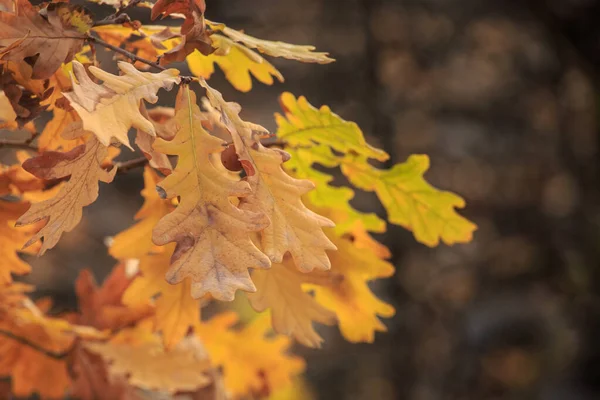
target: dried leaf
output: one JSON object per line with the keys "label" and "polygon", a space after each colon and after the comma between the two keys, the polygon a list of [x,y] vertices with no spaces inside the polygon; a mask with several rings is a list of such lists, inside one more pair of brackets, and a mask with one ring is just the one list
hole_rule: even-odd
{"label": "dried leaf", "polygon": [[108,153],[108,149],[93,138],[83,144],[66,153],[50,151],[28,160],[23,164],[23,168],[39,178],[48,180],[55,179],[69,178],[55,197],[32,205],[28,211],[18,219],[17,226],[28,225],[44,219],[48,220],[46,225],[24,245],[27,247],[43,237],[44,240],[39,253],[43,254],[46,250],[55,246],[63,232],[69,232],[78,224],[82,216],[82,209],[96,200],[98,193],[98,180],[109,184],[115,176],[116,168],[109,172],[102,168],[102,162]]}
{"label": "dried leaf", "polygon": [[144,389],[173,393],[180,391],[194,391],[211,383],[206,374],[210,364],[205,356],[205,352],[196,338],[190,337],[176,346],[172,351],[165,351],[159,342],[146,342],[139,344],[89,342],[84,345],[86,349],[103,357],[109,364],[109,370],[111,378],[117,378],[127,377],[127,381],[134,386]]}
{"label": "dried leaf", "polygon": [[238,157],[247,174],[247,180],[250,184],[253,194],[240,200],[240,208],[263,213],[269,218],[270,224],[261,233],[261,249],[273,263],[281,263],[286,252],[290,252],[297,267],[306,273],[314,269],[327,270],[330,264],[325,250],[334,250],[335,248],[322,231],[322,227],[333,227],[333,222],[317,214],[305,207],[301,200],[301,196],[313,189],[314,185],[309,180],[300,180],[290,177],[280,166],[289,159],[289,154],[277,149],[269,149],[260,144],[259,134],[253,133],[254,129],[260,131],[265,129],[240,120],[237,104],[225,102],[221,94],[202,81],[201,83],[207,90],[208,97],[212,105],[222,113],[222,121],[231,133]]}
{"label": "dried leaf", "polygon": [[327,64],[336,61],[328,56],[328,53],[320,52],[313,52],[316,48],[311,45],[296,45],[278,41],[271,41],[259,39],[251,36],[241,31],[235,30],[221,24],[208,21],[207,22],[212,26],[235,42],[244,44],[247,48],[256,49],[262,53],[266,54],[273,57],[279,57],[309,63]]}
{"label": "dried leaf", "polygon": [[174,84],[179,83],[178,71],[174,69],[166,70],[156,74],[138,71],[133,65],[123,62],[118,63],[120,70],[125,74],[121,76],[113,75],[93,66],[88,69],[95,77],[104,81],[103,85],[96,84],[91,80],[82,64],[74,60],[73,65],[73,72],[79,83],[73,81],[73,92],[64,94],[83,121],[83,128],[94,133],[102,144],[108,146],[113,138],[131,148],[127,135],[128,130],[132,127],[140,129],[152,135],[156,134],[153,124],[142,115],[139,110],[142,99],[154,104],[158,99],[156,94],[160,88],[170,90]]}
{"label": "dried leaf", "polygon": [[220,169],[215,166],[216,160],[210,158],[210,154],[218,154],[223,151],[225,142],[208,134],[201,125],[202,116],[194,95],[186,85],[178,94],[175,119],[178,130],[173,140],[156,139],[155,149],[164,153],[179,156],[179,161],[173,172],[160,183],[160,189],[166,198],[180,197],[180,202],[176,210],[160,220],[154,230],[153,241],[158,245],[176,242],[177,246],[172,258],[172,264],[166,279],[171,283],[177,283],[190,276],[192,280],[192,294],[196,299],[209,292],[218,300],[232,300],[237,289],[255,291],[247,268],[269,268],[269,259],[257,249],[250,239],[250,234],[265,228],[267,222],[264,215],[241,210],[231,203],[228,197],[243,197],[249,195],[251,190],[248,183],[232,180],[222,165]]}
{"label": "dried leaf", "polygon": [[8,12],[0,12],[0,55],[3,60],[23,62],[25,58],[34,58],[31,79],[47,79],[64,63],[71,61],[75,55],[82,47],[85,37],[84,33],[88,31],[92,24],[90,17],[86,15],[80,7],[72,6],[65,3],[51,3],[40,13],[26,0],[16,0],[16,14]]}

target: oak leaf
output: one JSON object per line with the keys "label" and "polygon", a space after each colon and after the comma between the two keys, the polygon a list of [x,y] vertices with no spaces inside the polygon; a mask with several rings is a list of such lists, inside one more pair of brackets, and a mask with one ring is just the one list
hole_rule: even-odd
{"label": "oak leaf", "polygon": [[287,354],[292,340],[284,336],[267,337],[271,329],[269,318],[266,314],[259,316],[240,329],[231,328],[238,322],[237,314],[230,312],[219,314],[206,322],[202,323],[198,331],[198,335],[204,343],[214,365],[223,367],[226,386],[234,398],[249,397],[267,397],[270,393],[290,384],[293,377],[299,374],[304,370],[305,364],[302,359]]}
{"label": "oak leaf", "polygon": [[136,388],[128,384],[126,377],[110,377],[107,364],[102,357],[85,349],[80,342],[76,344],[69,359],[68,368],[71,380],[70,395],[78,399],[85,400],[143,400],[143,397],[138,395]]}
{"label": "oak leaf", "polygon": [[188,55],[186,60],[190,70],[195,76],[201,77],[206,79],[210,78],[215,71],[214,64],[217,64],[223,71],[228,81],[238,90],[242,92],[247,92],[251,90],[252,86],[252,76],[262,83],[268,85],[272,85],[275,78],[281,82],[284,81],[283,75],[270,63],[260,55],[254,51],[223,36],[215,34],[211,36],[212,40],[212,46],[218,49],[213,53],[208,55],[204,55],[197,51]]}
{"label": "oak leaf", "polygon": [[3,261],[0,265],[0,285],[11,283],[12,279],[11,274],[22,275],[29,273],[31,269],[30,265],[21,259],[18,254],[20,253],[22,248],[28,237],[36,232],[37,227],[33,226],[26,229],[15,229],[14,226],[16,219],[27,210],[28,206],[27,202],[12,202],[0,200],[0,241],[2,244],[0,247],[0,257]]}
{"label": "oak leaf", "polygon": [[74,318],[75,322],[81,325],[91,326],[101,330],[116,330],[130,325],[150,315],[153,310],[146,304],[138,304],[134,306],[125,305],[122,299],[124,293],[131,284],[133,279],[127,275],[124,262],[112,269],[110,275],[106,278],[101,287],[98,286],[90,270],[82,270],[75,282],[75,289],[78,299],[78,312]]}
{"label": "oak leaf", "polygon": [[84,13],[82,8],[62,3],[51,3],[39,13],[27,0],[16,0],[16,13],[0,12],[0,55],[2,60],[21,62],[26,58],[34,58],[31,79],[47,79],[64,63],[71,61],[75,55],[81,48],[85,39],[84,35],[92,25],[92,20]]}
{"label": "oak leaf", "polygon": [[[173,168],[168,156],[157,151],[152,147],[156,137],[138,128],[135,142],[144,155],[149,161],[150,167],[157,169],[165,176],[170,174]],[[155,128],[156,136],[161,137],[168,140],[172,137],[171,124],[168,123],[174,115],[174,110],[170,108],[157,107],[148,111],[142,104],[141,112],[144,117],[151,121]]]}
{"label": "oak leaf", "polygon": [[177,244],[166,280],[173,284],[180,282],[187,277],[192,278],[192,294],[196,299],[209,292],[218,300],[232,300],[237,289],[255,291],[248,272],[248,268],[269,268],[270,261],[251,241],[250,234],[265,228],[268,222],[263,214],[241,210],[231,203],[229,197],[243,197],[252,193],[248,183],[234,180],[224,173],[225,168],[217,169],[213,163],[220,162],[210,158],[210,154],[218,154],[223,151],[225,142],[208,134],[202,126],[202,115],[196,103],[195,94],[186,86],[178,92],[175,120],[178,130],[171,141],[157,139],[153,148],[166,154],[177,155],[179,159],[175,170],[160,183],[160,190],[166,198],[180,197],[180,202],[175,211],[160,220],[154,230],[153,240],[156,245],[164,245],[173,241]]}
{"label": "oak leaf", "polygon": [[455,209],[465,207],[465,201],[459,196],[453,193],[437,189],[426,182],[423,176],[429,167],[429,158],[425,155],[413,155],[404,163],[397,164],[389,170],[383,170],[373,167],[363,158],[347,155],[342,164],[342,171],[352,184],[363,190],[375,192],[386,209],[389,221],[412,231],[416,240],[431,247],[438,245],[440,240],[449,245],[456,243],[465,243],[471,241],[476,225],[458,214]]}
{"label": "oak leaf", "polygon": [[76,338],[95,339],[101,339],[105,336],[91,328],[73,325],[62,319],[48,317],[28,299],[23,299],[20,304],[14,304],[9,308],[0,308],[0,341],[0,376],[10,376],[12,380],[12,391],[13,395],[26,398],[37,392],[42,398],[63,398],[70,382],[66,367],[66,356],[71,349]]}
{"label": "oak leaf", "polygon": [[259,39],[251,36],[245,33],[214,22],[206,21],[217,30],[221,32],[235,42],[244,44],[247,48],[256,49],[262,53],[266,54],[273,57],[279,57],[309,63],[327,64],[336,61],[328,56],[328,53],[322,52],[314,52],[315,47],[311,45],[296,45],[278,41],[272,41]]}
{"label": "oak leaf", "polygon": [[197,329],[200,321],[200,301],[191,297],[191,284],[188,278],[178,285],[171,285],[166,282],[164,277],[169,267],[171,257],[174,249],[174,245],[168,245],[162,253],[146,255],[139,260],[139,274],[125,292],[123,302],[128,305],[134,307],[146,304],[153,298],[155,307],[154,326],[156,330],[161,332],[164,346],[168,350],[172,349],[192,330]]}
{"label": "oak leaf", "polygon": [[65,153],[50,151],[28,160],[23,164],[23,168],[39,178],[48,180],[68,178],[55,197],[46,200],[32,205],[27,212],[18,219],[17,226],[27,225],[42,220],[47,220],[45,226],[36,233],[23,247],[27,247],[43,237],[44,241],[39,251],[40,255],[56,245],[63,232],[69,232],[78,224],[82,217],[82,209],[96,200],[98,193],[98,180],[107,183],[112,181],[116,172],[115,168],[109,172],[102,168],[102,162],[108,154],[108,149],[92,137],[89,141]]}
{"label": "oak leaf", "polygon": [[139,109],[142,99],[154,104],[158,99],[156,94],[161,87],[169,91],[175,83],[179,83],[178,71],[174,69],[169,69],[156,74],[138,71],[134,66],[125,62],[119,62],[118,66],[124,75],[118,76],[106,72],[92,65],[89,70],[95,77],[103,81],[102,85],[94,83],[81,63],[73,61],[73,91],[64,94],[83,121],[83,128],[94,133],[98,139],[103,145],[108,146],[113,138],[131,148],[127,135],[128,130],[132,127],[140,129],[152,135],[156,134],[153,124],[141,114]]}
{"label": "oak leaf", "polygon": [[121,379],[126,376],[128,383],[139,388],[169,393],[184,392],[192,392],[211,383],[206,373],[210,366],[210,362],[206,357],[206,353],[196,337],[190,337],[179,343],[172,351],[166,351],[158,340],[134,344],[130,343],[108,342],[88,342],[84,344],[85,349],[99,355],[109,363],[109,373],[112,379]]}
{"label": "oak leaf", "polygon": [[316,301],[326,308],[335,312],[337,316],[342,334],[350,342],[373,342],[375,331],[386,331],[387,329],[377,316],[390,317],[395,314],[394,308],[376,297],[368,286],[368,282],[375,279],[389,277],[394,273],[394,267],[389,263],[379,258],[374,252],[364,248],[357,248],[348,238],[341,238],[331,233],[330,237],[339,250],[335,252],[330,252],[330,257],[332,264],[331,272],[332,278],[327,285],[308,285],[307,287],[314,291]]}
{"label": "oak leaf", "polygon": [[314,298],[302,290],[302,284],[310,282],[313,274],[305,274],[297,271],[290,259],[286,259],[282,264],[273,264],[270,270],[256,270],[251,274],[258,292],[246,295],[252,306],[258,313],[270,309],[271,311],[273,329],[278,333],[292,336],[299,342],[310,347],[319,347],[323,340],[313,328],[313,322],[317,322],[322,324],[331,325],[336,321],[335,313],[325,308],[316,302]]}
{"label": "oak leaf", "polygon": [[355,195],[354,191],[349,187],[343,186],[332,186],[331,182],[335,179],[332,175],[314,167],[317,164],[334,169],[339,164],[329,147],[320,146],[311,148],[286,148],[292,158],[283,166],[298,178],[307,179],[315,184],[315,189],[307,193],[306,197],[314,206],[335,210],[335,232],[340,235],[350,232],[355,224],[359,221],[368,231],[381,233],[386,231],[386,222],[374,213],[366,213],[357,210],[350,204]]}
{"label": "oak leaf", "polygon": [[[332,168],[339,166],[351,183],[363,190],[376,192],[387,212],[389,221],[412,231],[416,240],[429,246],[436,246],[440,240],[447,244],[470,242],[476,226],[458,214],[455,209],[464,207],[464,200],[453,193],[438,190],[424,180],[423,175],[429,166],[429,158],[424,155],[412,155],[406,163],[396,165],[387,171],[374,167],[369,163],[369,159],[384,161],[389,157],[386,153],[366,144],[363,134],[355,123],[345,121],[335,114],[326,105],[317,110],[303,97],[296,99],[291,93],[284,93],[280,100],[285,116],[277,113],[278,137],[291,147],[290,151],[295,150],[303,154],[296,159],[312,158],[311,162]],[[327,182],[327,177],[313,172],[304,165],[292,163],[291,167],[297,173]],[[313,195],[314,205],[327,206],[326,202]],[[357,219],[355,215],[346,221],[345,227],[351,226]],[[371,229],[365,219],[360,218],[366,228]],[[326,185],[321,190],[332,192]],[[332,153],[331,149],[335,150],[340,155]],[[345,214],[351,216],[347,209]]]}
{"label": "oak leaf", "polygon": [[227,103],[219,92],[209,86],[204,80],[200,83],[206,88],[208,97],[213,106],[222,113],[222,122],[231,133],[238,157],[247,174],[246,178],[252,189],[252,195],[243,198],[240,203],[240,208],[263,213],[269,218],[270,223],[261,233],[261,249],[273,263],[280,263],[287,252],[291,254],[297,267],[302,271],[308,272],[314,269],[327,270],[330,266],[326,251],[336,249],[323,232],[321,228],[334,226],[333,222],[311,211],[302,203],[301,196],[313,189],[315,185],[307,180],[301,180],[290,177],[282,168],[282,164],[289,159],[289,154],[281,150],[267,148],[259,142],[260,134],[255,133],[256,129],[261,132],[264,128],[243,121],[239,116],[239,107],[233,103]]}
{"label": "oak leaf", "polygon": [[323,106],[319,109],[312,106],[303,95],[296,99],[290,92],[285,92],[280,97],[280,104],[285,114],[276,113],[275,117],[278,129],[276,134],[278,138],[294,148],[306,146],[313,147],[317,144],[326,145],[343,154],[351,152],[381,161],[386,161],[390,156],[382,150],[374,148],[367,143],[362,132],[356,123],[343,120],[342,118],[332,112],[328,106]]}

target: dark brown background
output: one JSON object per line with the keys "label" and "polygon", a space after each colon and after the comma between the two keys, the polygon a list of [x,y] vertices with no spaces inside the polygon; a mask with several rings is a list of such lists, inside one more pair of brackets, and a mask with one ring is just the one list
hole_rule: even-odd
{"label": "dark brown background", "polygon": [[[381,239],[393,249],[397,275],[374,285],[374,289],[397,308],[397,315],[386,322],[390,333],[377,335],[374,345],[347,344],[335,329],[322,329],[326,342],[322,350],[297,349],[308,358],[308,378],[320,399],[399,399],[422,400],[449,399],[600,399],[600,314],[598,262],[600,258],[598,175],[598,79],[600,71],[600,0],[207,0],[207,17],[262,38],[317,45],[318,49],[331,52],[338,62],[327,66],[299,64],[291,61],[272,60],[286,78],[286,83],[268,87],[256,82],[250,94],[237,93],[218,72],[210,82],[227,97],[242,103],[245,118],[274,129],[273,112],[278,110],[277,97],[284,89],[306,97],[315,105],[327,104],[344,118],[358,122],[371,142],[390,152],[395,163],[414,153],[429,153],[433,163],[427,178],[439,187],[461,193],[469,203],[464,214],[480,225],[472,244],[431,249],[416,243],[409,232],[394,226]],[[85,219],[75,232],[65,235],[58,248],[37,261],[32,280],[56,298],[60,308],[74,305],[72,281],[80,268],[91,265],[101,279],[112,265],[102,239],[127,227],[140,204],[141,172],[118,177],[112,186],[102,185],[100,199],[85,211]],[[370,195],[358,197],[356,207],[384,212]],[[111,11],[106,7],[91,7],[102,17]],[[144,10],[136,17],[147,18],[149,12]]]}

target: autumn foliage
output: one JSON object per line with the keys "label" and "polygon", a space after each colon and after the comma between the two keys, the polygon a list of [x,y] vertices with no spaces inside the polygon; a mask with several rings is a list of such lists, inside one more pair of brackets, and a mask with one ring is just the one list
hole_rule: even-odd
{"label": "autumn foliage", "polygon": [[[284,77],[264,56],[323,64],[335,61],[312,47],[262,40],[205,18],[205,0],[99,1],[116,7],[113,14],[99,21],[83,8],[61,1],[34,6],[27,0],[0,0],[0,147],[17,149],[13,164],[0,165],[0,376],[9,379],[8,391],[17,397],[115,399],[169,398],[184,393],[195,399],[266,398],[290,385],[303,370],[305,361],[289,352],[293,341],[315,348],[323,344],[316,325],[336,325],[350,342],[373,342],[376,333],[387,330],[380,318],[392,317],[395,309],[372,293],[368,282],[393,275],[389,250],[369,234],[385,232],[387,222],[411,230],[416,240],[428,246],[469,242],[476,226],[455,212],[466,205],[460,196],[434,188],[423,178],[430,164],[427,155],[416,155],[390,168],[380,167],[389,154],[368,144],[358,126],[333,113],[326,105],[315,109],[306,98],[282,93],[275,135],[258,125],[242,119],[239,105],[228,101],[207,82],[217,64],[236,90],[250,91],[253,77],[267,85]],[[51,314],[48,300],[31,301],[35,289],[20,280],[31,268],[20,255],[27,253],[43,255],[81,222],[83,209],[98,199],[99,185],[112,183],[117,173],[128,171],[143,166],[144,202],[131,227],[107,240],[107,251],[118,261],[107,279],[99,286],[90,271],[82,270],[74,285],[79,307],[75,313]],[[356,188],[376,194],[387,214],[387,219],[353,208],[354,188],[331,184],[336,169]],[[200,310],[211,302],[231,302],[242,290],[258,315],[241,320],[234,308],[205,319]],[[152,7],[151,19],[176,18],[179,28],[141,24],[126,15],[134,7]],[[120,75],[108,73],[95,57],[103,48],[114,52]],[[162,90],[177,90],[174,107],[154,107]],[[138,148],[145,157],[117,163],[114,157]],[[17,142],[4,138],[7,131],[29,132],[27,141]],[[180,76],[179,62],[186,62],[193,76]],[[49,115],[49,122],[41,127],[35,117]],[[132,128],[137,131],[133,144],[128,134]]]}

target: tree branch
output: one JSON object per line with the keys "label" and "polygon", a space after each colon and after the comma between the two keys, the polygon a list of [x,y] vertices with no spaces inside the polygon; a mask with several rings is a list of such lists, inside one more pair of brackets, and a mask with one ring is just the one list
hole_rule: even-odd
{"label": "tree branch", "polygon": [[[129,51],[113,45],[97,37],[91,36],[88,35],[87,39],[92,42],[112,50],[116,52],[125,56],[131,60],[135,62],[136,61],[143,63],[161,71],[168,70],[156,62],[140,57],[133,53]],[[197,78],[190,76],[180,76],[181,83],[188,84]]]}
{"label": "tree branch", "polygon": [[27,150],[31,151],[38,152],[38,148],[30,143],[37,137],[37,135],[33,136],[32,134],[32,138],[25,141],[4,140],[0,140],[0,148],[7,148]]}
{"label": "tree branch", "polygon": [[140,57],[133,53],[119,47],[113,45],[97,37],[88,36],[88,40],[92,42],[112,50],[125,56],[133,61],[137,61],[148,65],[161,71],[168,69],[157,63],[147,59]]}
{"label": "tree branch", "polygon": [[51,358],[58,360],[64,359],[68,355],[72,349],[72,346],[65,350],[66,351],[58,352],[46,349],[35,343],[23,337],[16,335],[12,332],[0,329],[0,335],[2,335],[16,341],[37,351]]}

